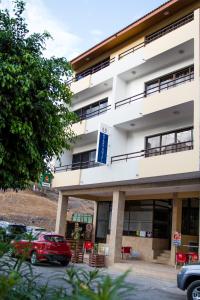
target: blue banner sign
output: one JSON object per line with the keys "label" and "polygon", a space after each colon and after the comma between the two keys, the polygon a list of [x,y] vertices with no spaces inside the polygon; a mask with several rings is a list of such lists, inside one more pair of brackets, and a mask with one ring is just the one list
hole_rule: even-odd
{"label": "blue banner sign", "polygon": [[99,131],[97,145],[97,151],[96,162],[102,164],[107,164],[108,146],[108,141],[109,137],[107,128],[105,126],[101,126],[101,129]]}

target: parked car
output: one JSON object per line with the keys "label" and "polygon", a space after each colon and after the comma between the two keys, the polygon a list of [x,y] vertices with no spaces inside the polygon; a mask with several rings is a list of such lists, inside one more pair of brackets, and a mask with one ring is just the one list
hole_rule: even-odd
{"label": "parked car", "polygon": [[200,263],[196,263],[198,264],[192,264],[183,266],[177,276],[177,285],[179,289],[183,290],[187,290],[187,300],[196,300],[200,299]]}
{"label": "parked car", "polygon": [[30,234],[27,234],[20,239],[15,240],[11,241],[11,243],[14,249],[15,256],[21,255],[25,255],[28,260],[30,258],[31,264],[35,265],[40,262],[51,262],[56,261],[61,263],[61,265],[66,266],[69,264],[72,255],[70,247],[64,237],[55,233],[42,232],[40,233],[32,239],[29,238]]}
{"label": "parked car", "polygon": [[11,223],[4,221],[0,221],[0,227],[1,239],[5,241],[9,241],[15,238],[16,238],[16,236],[20,235],[26,232],[26,226],[22,224]]}
{"label": "parked car", "polygon": [[39,232],[46,232],[46,229],[43,227],[29,226],[26,227],[28,233],[30,233],[34,236],[35,235]]}

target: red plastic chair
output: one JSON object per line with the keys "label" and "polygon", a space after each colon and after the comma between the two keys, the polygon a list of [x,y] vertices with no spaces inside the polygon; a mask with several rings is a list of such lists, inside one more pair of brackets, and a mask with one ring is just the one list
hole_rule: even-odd
{"label": "red plastic chair", "polygon": [[188,252],[190,253],[186,253],[187,258],[187,262],[190,263],[190,262],[194,262],[198,261],[199,258],[197,253],[195,252]]}
{"label": "red plastic chair", "polygon": [[84,249],[87,253],[87,251],[91,251],[94,247],[94,243],[89,241],[85,241],[84,244]]}
{"label": "red plastic chair", "polygon": [[176,263],[179,264],[183,264],[187,263],[187,255],[186,254],[181,252],[177,252],[176,255]]}
{"label": "red plastic chair", "polygon": [[124,246],[126,247],[121,247],[122,260],[124,256],[125,253],[126,257],[129,256],[130,256],[132,249],[132,247],[128,246]]}

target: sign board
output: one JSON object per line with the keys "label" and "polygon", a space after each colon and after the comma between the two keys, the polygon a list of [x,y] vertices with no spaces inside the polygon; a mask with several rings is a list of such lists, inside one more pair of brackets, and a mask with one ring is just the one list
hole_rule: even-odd
{"label": "sign board", "polygon": [[46,173],[42,175],[41,174],[40,183],[39,183],[42,187],[46,187],[50,188],[52,179],[52,174],[50,173]]}
{"label": "sign board", "polygon": [[108,155],[108,151],[109,137],[109,127],[105,124],[101,124],[98,132],[97,147],[96,158],[96,162],[100,164],[107,164],[108,158],[107,160]]}
{"label": "sign board", "polygon": [[174,232],[173,237],[172,244],[175,246],[180,246],[181,244],[181,233],[177,232]]}

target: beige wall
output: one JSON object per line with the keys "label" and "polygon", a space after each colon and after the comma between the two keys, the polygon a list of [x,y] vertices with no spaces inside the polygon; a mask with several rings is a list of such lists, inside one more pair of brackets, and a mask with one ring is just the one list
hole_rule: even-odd
{"label": "beige wall", "polygon": [[144,59],[147,60],[151,58],[177,46],[187,41],[191,40],[194,36],[194,21],[192,21],[185,25],[159,38],[146,45],[144,51]]}
{"label": "beige wall", "polygon": [[197,171],[199,170],[198,163],[198,152],[194,150],[189,150],[187,151],[179,152],[144,158],[140,160],[139,165],[139,177],[141,178],[146,177],[150,177],[174,174],[192,172]]}
{"label": "beige wall", "polygon": [[174,106],[187,102],[191,100],[194,100],[195,96],[194,90],[196,83],[196,81],[192,81],[190,82],[185,82],[185,83],[173,88],[166,90],[161,91],[160,93],[156,93],[148,96],[144,102],[143,115],[148,114],[161,110]]}
{"label": "beige wall", "polygon": [[52,188],[55,188],[67,186],[79,185],[80,183],[80,174],[81,170],[74,170],[72,171],[68,171],[58,172],[54,174],[54,177],[52,183]]}
{"label": "beige wall", "polygon": [[73,124],[72,129],[72,130],[76,135],[80,135],[85,134],[86,122],[86,120],[81,120],[83,121]]}
{"label": "beige wall", "polygon": [[71,88],[72,93],[76,94],[90,87],[91,79],[91,75],[89,75],[87,76],[82,78],[82,79],[71,83],[70,90]]}

